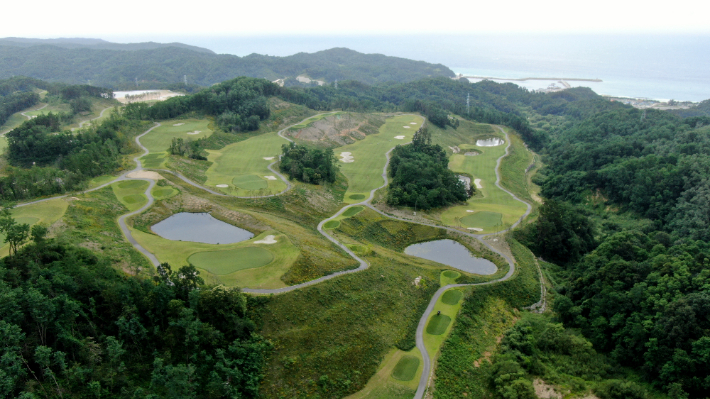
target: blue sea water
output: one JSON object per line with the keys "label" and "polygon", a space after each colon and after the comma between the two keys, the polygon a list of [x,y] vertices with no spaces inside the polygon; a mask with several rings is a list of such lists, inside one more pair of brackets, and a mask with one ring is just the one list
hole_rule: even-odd
{"label": "blue sea water", "polygon": [[335,47],[345,47],[365,53],[377,53],[446,65],[457,73],[508,78],[538,77],[599,78],[603,83],[584,83],[598,93],[618,96],[699,101],[710,98],[710,35],[501,35],[479,35],[298,36],[208,37],[165,37],[163,41],[176,41],[208,48],[216,52],[242,56],[254,53],[283,56],[304,52],[314,52]]}

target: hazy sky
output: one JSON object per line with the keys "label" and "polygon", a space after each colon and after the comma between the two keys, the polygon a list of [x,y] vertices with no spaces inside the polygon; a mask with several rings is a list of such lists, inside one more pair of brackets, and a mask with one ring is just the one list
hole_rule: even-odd
{"label": "hazy sky", "polygon": [[140,38],[145,41],[160,37],[196,35],[210,36],[217,35],[351,34],[454,33],[517,33],[522,32],[557,33],[710,33],[705,12],[697,8],[703,3],[696,0],[679,0],[663,3],[635,0],[599,0],[592,2],[577,2],[566,0],[520,0],[431,2],[367,0],[349,1],[314,0],[236,1],[203,0],[194,2],[178,2],[135,0],[122,0],[118,2],[98,2],[94,0],[39,0],[25,2],[5,1],[1,10],[7,16],[0,25],[0,37],[34,37],[38,38],[79,37],[110,38],[117,42],[120,37]]}

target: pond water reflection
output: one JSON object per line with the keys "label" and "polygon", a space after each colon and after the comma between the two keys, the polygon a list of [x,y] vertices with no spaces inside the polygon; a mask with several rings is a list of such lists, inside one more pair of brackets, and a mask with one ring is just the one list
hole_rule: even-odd
{"label": "pond water reflection", "polygon": [[406,254],[430,260],[447,265],[466,272],[484,275],[489,275],[495,273],[497,269],[496,265],[490,261],[486,259],[474,257],[466,247],[459,243],[453,240],[446,239],[426,242],[410,245],[404,251]]}
{"label": "pond water reflection", "polygon": [[187,241],[214,244],[228,244],[235,243],[247,240],[255,236],[251,232],[234,226],[219,220],[207,213],[190,213],[184,212],[173,215],[151,227],[152,231],[163,238],[176,241]]}

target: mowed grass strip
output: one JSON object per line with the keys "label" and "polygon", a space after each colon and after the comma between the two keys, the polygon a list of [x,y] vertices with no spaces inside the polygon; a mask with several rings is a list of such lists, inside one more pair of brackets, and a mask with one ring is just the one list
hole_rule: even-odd
{"label": "mowed grass strip", "polygon": [[246,247],[223,251],[199,252],[192,255],[188,258],[189,263],[197,267],[208,271],[216,275],[226,275],[241,270],[260,267],[267,265],[274,260],[274,255],[269,251],[261,247]]}
{"label": "mowed grass strip", "polygon": [[[350,152],[355,161],[348,163],[339,161],[340,170],[348,178],[348,190],[345,196],[345,202],[353,203],[365,198],[369,195],[370,191],[379,187],[384,183],[382,174],[386,161],[385,153],[395,146],[409,143],[422,122],[422,117],[415,115],[400,115],[387,119],[385,124],[381,126],[378,133],[370,135],[361,140],[349,145],[334,149],[335,155],[340,159],[341,152]],[[351,196],[359,194],[363,196],[354,198]],[[403,136],[403,139],[394,139],[398,136]],[[409,125],[409,129],[402,128]],[[410,125],[414,121],[416,125]]]}
{"label": "mowed grass strip", "polygon": [[[285,183],[268,169],[268,165],[276,161],[281,153],[281,145],[288,143],[275,132],[271,132],[256,136],[240,142],[228,145],[220,150],[209,150],[208,160],[214,163],[204,172],[207,178],[205,185],[211,188],[221,185],[227,185],[227,187],[217,187],[217,189],[229,195],[242,196],[253,195],[255,190],[262,190],[261,195],[278,193],[286,188]],[[264,176],[274,176],[276,180],[267,180]]]}
{"label": "mowed grass strip", "polygon": [[455,289],[450,289],[443,294],[441,300],[444,303],[450,305],[456,305],[463,297],[463,292],[459,290]]}
{"label": "mowed grass strip", "polygon": [[358,206],[349,208],[344,212],[343,212],[342,216],[347,217],[351,217],[356,215],[362,211],[365,208],[361,206]]}
{"label": "mowed grass strip", "polygon": [[162,200],[170,198],[178,194],[180,192],[176,188],[168,186],[163,187],[155,186],[152,191],[152,194],[155,200]]}
{"label": "mowed grass strip", "polygon": [[404,355],[399,361],[394,368],[392,372],[392,377],[398,380],[403,381],[409,381],[413,379],[416,374],[418,368],[420,363],[420,359],[414,356],[410,355]]}
{"label": "mowed grass strip", "polygon": [[330,220],[323,225],[323,228],[328,229],[334,229],[339,227],[340,225],[340,221],[338,220]]}
{"label": "mowed grass strip", "polygon": [[451,322],[451,317],[443,314],[434,314],[427,325],[427,329],[426,330],[427,334],[436,335],[441,335],[444,333]]}
{"label": "mowed grass strip", "polygon": [[461,222],[467,227],[474,227],[486,229],[491,229],[497,226],[502,225],[502,215],[496,212],[480,211],[466,216],[461,218]]}

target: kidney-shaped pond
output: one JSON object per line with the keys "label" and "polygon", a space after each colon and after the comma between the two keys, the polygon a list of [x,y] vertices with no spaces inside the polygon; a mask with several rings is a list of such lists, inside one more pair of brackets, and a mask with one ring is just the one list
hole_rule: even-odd
{"label": "kidney-shaped pond", "polygon": [[504,140],[496,137],[495,137],[490,138],[477,140],[476,145],[482,147],[491,147],[498,146],[504,144]]}
{"label": "kidney-shaped pond", "polygon": [[206,213],[190,213],[185,212],[175,214],[151,227],[152,231],[164,238],[177,241],[187,241],[214,244],[228,244],[235,243],[247,240],[255,236],[251,232],[234,226],[219,220]]}
{"label": "kidney-shaped pond", "polygon": [[484,275],[489,275],[495,273],[497,269],[496,265],[490,261],[486,259],[474,257],[466,247],[455,241],[447,239],[426,242],[410,245],[403,251],[409,255],[418,257],[444,264],[466,272]]}

